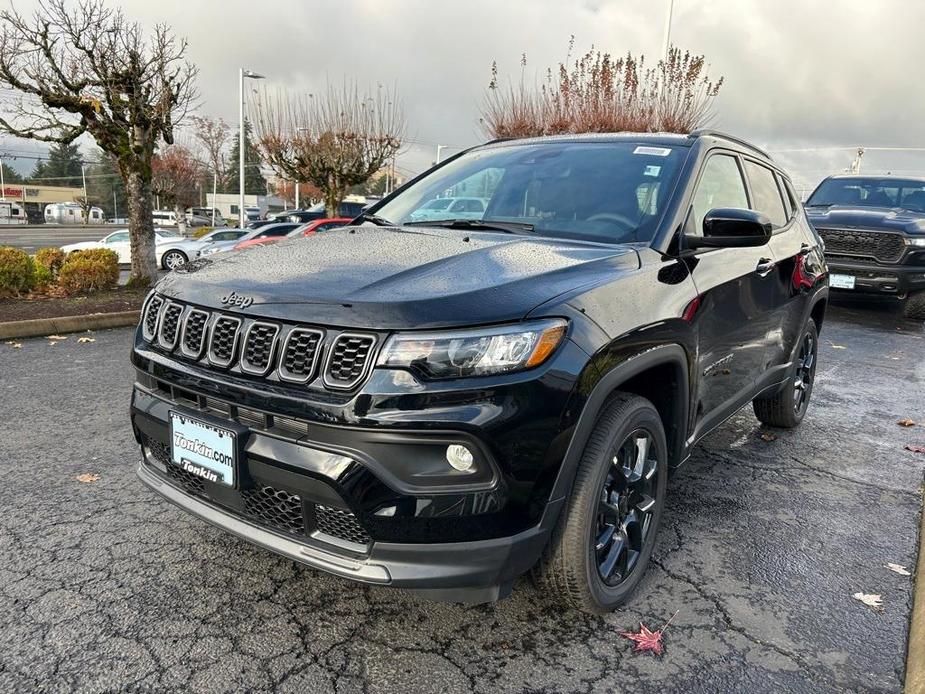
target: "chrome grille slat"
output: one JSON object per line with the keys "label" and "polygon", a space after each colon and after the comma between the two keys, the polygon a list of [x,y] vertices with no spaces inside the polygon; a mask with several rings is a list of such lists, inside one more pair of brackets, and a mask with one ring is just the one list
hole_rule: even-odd
{"label": "chrome grille slat", "polygon": [[175,302],[167,301],[165,306],[161,309],[160,324],[158,332],[158,342],[164,349],[171,350],[175,348],[177,343],[180,330],[180,321],[184,310],[184,306]]}
{"label": "chrome grille slat", "polygon": [[248,327],[244,337],[240,366],[243,371],[257,375],[264,375],[272,368],[275,355],[277,339],[281,328],[277,324],[255,321]]}
{"label": "chrome grille slat", "polygon": [[144,338],[149,341],[153,340],[157,333],[160,311],[164,304],[164,299],[154,294],[149,300],[145,310],[145,314],[142,325],[142,333]]}
{"label": "chrome grille slat", "polygon": [[233,363],[237,350],[240,335],[241,319],[226,315],[219,315],[213,323],[210,332],[208,355],[209,361],[216,366],[227,367]]}
{"label": "chrome grille slat", "polygon": [[187,314],[183,323],[180,341],[181,352],[186,356],[196,359],[201,357],[206,341],[209,317],[210,313],[197,309],[190,309]]}
{"label": "chrome grille slat", "polygon": [[316,368],[320,354],[320,344],[324,334],[319,330],[300,328],[294,328],[287,336],[283,347],[278,370],[278,374],[282,380],[300,383],[308,382],[315,374]]}
{"label": "chrome grille slat", "polygon": [[349,390],[358,384],[365,376],[372,360],[373,352],[376,342],[376,336],[360,333],[342,333],[334,341],[329,351],[328,358],[323,376],[325,385],[334,389]]}

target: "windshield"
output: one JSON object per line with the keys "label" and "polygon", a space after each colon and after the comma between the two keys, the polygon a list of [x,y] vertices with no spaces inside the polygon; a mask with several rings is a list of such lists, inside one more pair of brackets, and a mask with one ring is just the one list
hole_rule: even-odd
{"label": "windshield", "polygon": [[512,144],[469,152],[435,170],[375,211],[376,215],[397,224],[416,223],[423,225],[460,219],[472,222],[513,222],[531,225],[536,234],[567,238],[578,238],[613,243],[650,241],[672,190],[687,148],[654,146],[631,142],[551,142],[539,144]]}
{"label": "windshield", "polygon": [[834,206],[903,208],[919,212],[925,212],[925,182],[912,180],[872,178],[831,178],[822,182],[806,202],[807,206]]}

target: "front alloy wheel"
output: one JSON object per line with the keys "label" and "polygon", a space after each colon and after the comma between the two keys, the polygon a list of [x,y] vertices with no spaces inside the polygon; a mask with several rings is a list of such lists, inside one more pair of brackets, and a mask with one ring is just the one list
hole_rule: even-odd
{"label": "front alloy wheel", "polygon": [[667,445],[661,417],[651,402],[637,395],[616,391],[602,409],[575,470],[572,491],[548,545],[532,574],[542,589],[560,602],[583,611],[600,614],[613,610],[628,598],[643,578],[653,549],[664,503],[667,474]]}
{"label": "front alloy wheel", "polygon": [[181,251],[171,250],[164,254],[162,262],[164,269],[169,270],[173,270],[183,265],[187,262],[187,258]]}
{"label": "front alloy wheel", "polygon": [[593,549],[600,578],[608,586],[617,586],[629,577],[637,565],[646,543],[650,539],[659,471],[658,462],[650,433],[644,430],[637,430],[627,437],[611,457],[611,464],[601,492],[597,524],[593,538]]}

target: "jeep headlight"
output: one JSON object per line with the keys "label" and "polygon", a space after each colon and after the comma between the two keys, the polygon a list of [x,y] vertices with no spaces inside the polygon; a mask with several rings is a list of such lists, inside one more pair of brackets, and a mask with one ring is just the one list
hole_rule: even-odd
{"label": "jeep headlight", "polygon": [[423,333],[398,333],[388,340],[378,359],[378,367],[406,368],[427,379],[446,379],[507,373],[539,366],[551,356],[565,336],[567,324],[564,319],[546,319],[510,325],[472,329]]}

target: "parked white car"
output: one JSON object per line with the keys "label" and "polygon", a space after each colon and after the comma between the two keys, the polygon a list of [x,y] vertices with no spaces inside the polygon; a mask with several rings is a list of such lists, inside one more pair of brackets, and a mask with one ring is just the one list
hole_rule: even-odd
{"label": "parked white car", "polygon": [[[131,264],[130,238],[128,229],[121,229],[109,234],[99,241],[83,242],[62,246],[61,250],[68,254],[73,251],[103,248],[111,250],[118,254],[120,264]],[[155,231],[156,239],[155,250],[158,267],[163,267],[162,258],[165,252],[170,249],[172,244],[187,239],[174,233],[157,227]]]}
{"label": "parked white car", "polygon": [[165,269],[171,270],[203,255],[208,255],[230,249],[245,236],[251,233],[251,229],[224,228],[211,232],[197,239],[183,239],[175,241],[166,241],[158,246],[159,258],[159,264]]}
{"label": "parked white car", "polygon": [[468,197],[433,198],[410,214],[411,221],[427,221],[457,219],[482,219],[488,202],[484,198]]}

